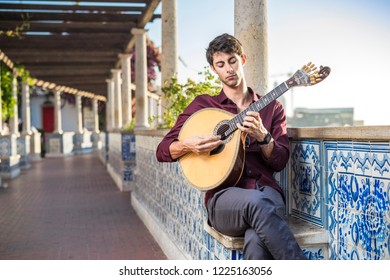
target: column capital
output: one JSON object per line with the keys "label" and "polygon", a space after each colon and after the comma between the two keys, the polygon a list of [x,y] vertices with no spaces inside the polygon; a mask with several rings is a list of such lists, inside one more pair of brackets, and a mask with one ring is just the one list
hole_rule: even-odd
{"label": "column capital", "polygon": [[126,59],[131,58],[132,55],[128,53],[124,53],[122,54],[118,54],[118,56],[121,60],[125,60]]}
{"label": "column capital", "polygon": [[115,73],[114,74],[122,70],[118,69],[111,69],[111,73]]}
{"label": "column capital", "polygon": [[137,28],[132,28],[131,31],[132,34],[135,35],[143,35],[149,31],[147,29]]}

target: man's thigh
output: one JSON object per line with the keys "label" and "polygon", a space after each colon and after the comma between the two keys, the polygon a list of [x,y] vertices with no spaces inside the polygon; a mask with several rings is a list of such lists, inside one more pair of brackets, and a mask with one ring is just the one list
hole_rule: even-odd
{"label": "man's thigh", "polygon": [[284,203],[280,194],[275,190],[270,187],[262,187],[257,190],[253,189],[245,189],[234,187],[228,188],[216,193],[213,198],[209,202],[208,210],[209,214],[209,221],[214,228],[222,233],[232,236],[243,236],[248,228],[251,227],[251,219],[262,219],[262,217],[253,217],[249,211],[255,205],[265,208],[270,207],[277,212],[278,215],[283,216],[284,214]]}

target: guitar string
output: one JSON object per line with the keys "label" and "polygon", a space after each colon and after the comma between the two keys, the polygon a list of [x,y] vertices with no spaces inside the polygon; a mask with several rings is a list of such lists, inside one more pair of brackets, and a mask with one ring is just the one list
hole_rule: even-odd
{"label": "guitar string", "polygon": [[237,123],[237,120],[240,124],[243,123],[243,116],[245,116],[248,111],[255,111],[259,112],[260,111],[272,102],[278,98],[289,89],[286,83],[284,82],[270,92],[254,103],[253,102],[250,106],[240,113],[232,118],[232,119],[227,121],[227,128],[223,127],[221,131],[217,131],[219,132],[221,136],[225,136],[225,138],[227,137],[236,130],[237,130],[237,126],[234,125]]}

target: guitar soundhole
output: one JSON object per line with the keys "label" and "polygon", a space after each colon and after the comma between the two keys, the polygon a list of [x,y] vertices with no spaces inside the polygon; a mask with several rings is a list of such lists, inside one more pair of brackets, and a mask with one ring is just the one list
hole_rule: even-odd
{"label": "guitar soundhole", "polygon": [[213,155],[218,154],[222,152],[225,146],[226,145],[222,144],[210,152],[210,155]]}
{"label": "guitar soundhole", "polygon": [[213,155],[218,154],[222,152],[224,148],[226,143],[227,143],[233,138],[233,134],[227,135],[227,131],[229,130],[229,125],[228,120],[223,120],[225,121],[221,121],[215,128],[213,132],[213,135],[219,135],[223,141],[223,144],[219,146],[215,149],[210,152],[210,155]]}

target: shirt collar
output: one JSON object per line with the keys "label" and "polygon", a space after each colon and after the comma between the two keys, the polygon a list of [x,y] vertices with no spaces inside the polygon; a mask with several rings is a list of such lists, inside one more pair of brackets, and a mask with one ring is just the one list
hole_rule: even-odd
{"label": "shirt collar", "polygon": [[[220,93],[217,97],[218,98],[218,102],[222,104],[225,104],[230,101],[231,102],[229,98],[226,95],[222,89]],[[251,89],[253,88],[248,87],[248,90],[249,92],[252,96],[252,103],[257,101],[259,100],[259,96]]]}

